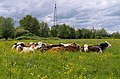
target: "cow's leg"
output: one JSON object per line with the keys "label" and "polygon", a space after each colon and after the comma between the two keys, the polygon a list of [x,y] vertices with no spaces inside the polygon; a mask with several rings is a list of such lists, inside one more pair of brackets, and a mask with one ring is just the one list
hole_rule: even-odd
{"label": "cow's leg", "polygon": [[102,53],[102,50],[99,46],[99,52]]}

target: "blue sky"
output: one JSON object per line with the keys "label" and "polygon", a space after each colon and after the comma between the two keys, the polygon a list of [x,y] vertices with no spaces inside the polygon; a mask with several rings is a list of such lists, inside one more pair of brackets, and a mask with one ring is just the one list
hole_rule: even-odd
{"label": "blue sky", "polygon": [[[108,32],[112,32],[119,31],[120,33],[120,0],[56,0],[57,5],[57,9],[58,23],[60,24],[64,23],[68,24],[77,28],[105,28]],[[53,18],[54,6],[55,0],[0,0],[0,16],[9,17],[13,17],[17,24],[19,20],[25,16],[25,15],[30,14],[35,17],[37,17],[38,20],[48,22],[48,23],[50,26],[53,25]]]}

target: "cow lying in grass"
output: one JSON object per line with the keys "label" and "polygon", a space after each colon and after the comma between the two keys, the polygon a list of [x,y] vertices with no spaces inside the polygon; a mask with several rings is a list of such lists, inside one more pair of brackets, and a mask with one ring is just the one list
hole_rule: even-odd
{"label": "cow lying in grass", "polygon": [[48,51],[54,51],[52,52],[56,51],[55,52],[67,51],[74,52],[81,51],[81,50],[85,52],[91,52],[89,51],[94,52],[98,52],[102,53],[106,48],[111,46],[106,40],[105,42],[97,45],[89,46],[86,44],[85,43],[83,47],[81,47],[77,44],[76,43],[66,44],[61,43],[59,44],[45,44],[41,42],[33,43],[35,42],[31,42],[28,44],[23,43],[25,42],[18,42],[14,44],[12,48],[17,50],[17,51],[21,53],[24,52],[34,52],[35,50],[39,50],[39,48],[41,52]]}
{"label": "cow lying in grass", "polygon": [[89,46],[86,44],[84,44],[84,46],[82,48],[84,52],[91,52],[89,51],[94,52],[98,52],[102,53],[105,49],[111,46],[111,44],[106,41],[105,42],[97,45]]}
{"label": "cow lying in grass", "polygon": [[18,42],[14,44],[12,48],[12,49],[16,49],[19,53],[26,52],[24,53],[29,52],[34,52],[36,50],[40,49],[42,52],[48,50],[50,50],[57,51],[55,50],[60,51],[66,50],[67,51],[75,51],[73,52],[78,51],[79,47],[78,48],[77,44],[74,43],[70,44],[62,44],[64,43],[60,44],[44,44],[41,42],[36,43],[32,42],[28,43],[30,44],[26,44],[23,42]]}
{"label": "cow lying in grass", "polygon": [[69,44],[65,45],[61,44],[60,45],[56,47],[52,47],[46,51],[52,51],[53,53],[53,51],[57,52],[61,52],[65,51],[74,52],[80,51],[80,46],[74,43],[73,44]]}
{"label": "cow lying in grass", "polygon": [[41,48],[42,46],[42,42],[35,43],[33,42],[28,43],[30,44],[26,44],[23,42],[17,42],[19,43],[15,43],[12,48],[13,49],[17,50],[19,53],[26,52],[24,53],[29,52],[34,52],[36,50]]}

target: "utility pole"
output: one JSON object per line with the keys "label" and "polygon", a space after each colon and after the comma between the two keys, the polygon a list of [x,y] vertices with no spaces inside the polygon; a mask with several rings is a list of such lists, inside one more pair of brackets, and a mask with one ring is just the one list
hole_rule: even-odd
{"label": "utility pole", "polygon": [[57,7],[56,2],[55,0],[55,4],[54,13],[54,26],[58,25],[57,24]]}

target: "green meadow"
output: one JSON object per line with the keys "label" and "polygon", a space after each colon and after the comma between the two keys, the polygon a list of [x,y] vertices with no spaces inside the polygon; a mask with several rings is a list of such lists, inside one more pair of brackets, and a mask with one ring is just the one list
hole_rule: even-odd
{"label": "green meadow", "polygon": [[83,52],[59,52],[55,53],[49,52],[45,52],[43,53],[39,51],[37,51],[33,53],[24,53],[20,54],[15,51],[11,49],[13,44],[19,41],[15,40],[10,40],[8,41],[0,40],[0,79],[120,79],[120,39],[61,39],[57,40],[47,39],[45,40],[22,40],[23,42],[28,43],[32,41],[35,42],[41,41],[45,43],[59,44],[60,42],[67,43],[72,43],[74,42],[80,45],[81,46],[86,43],[86,44],[90,45],[99,44],[105,41],[108,41],[112,46],[104,51],[102,54],[94,52],[85,53]]}

